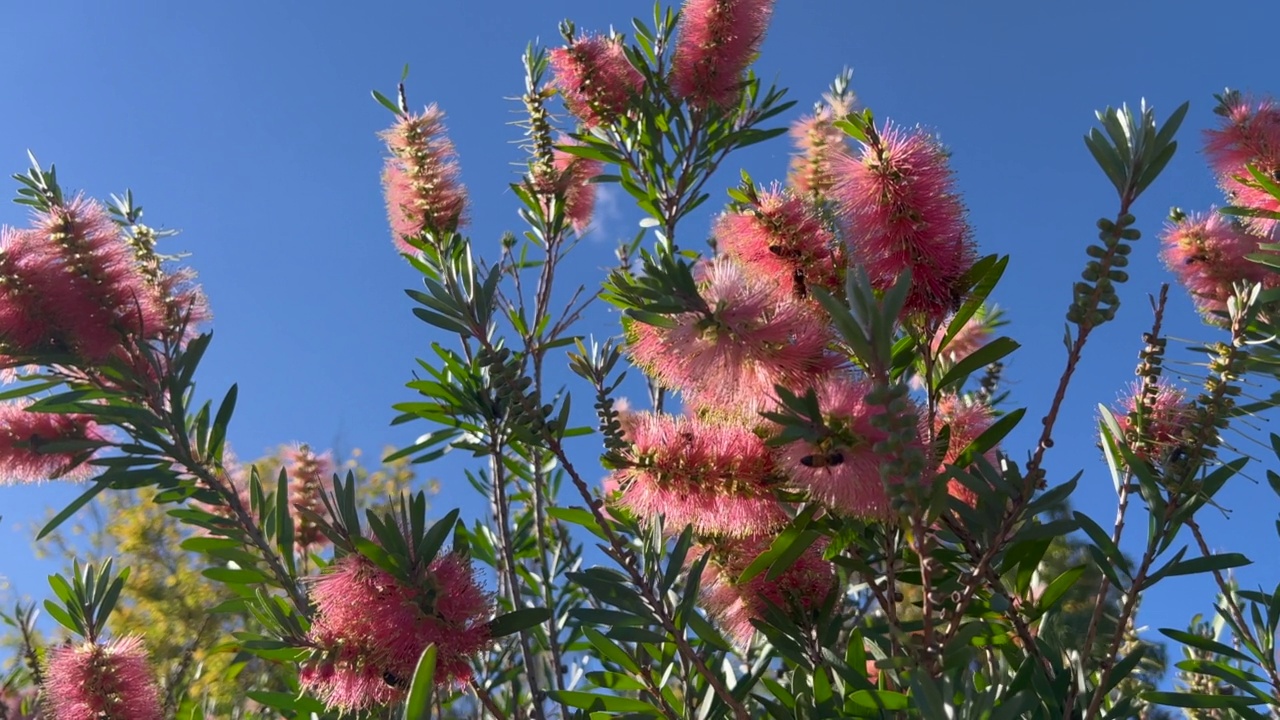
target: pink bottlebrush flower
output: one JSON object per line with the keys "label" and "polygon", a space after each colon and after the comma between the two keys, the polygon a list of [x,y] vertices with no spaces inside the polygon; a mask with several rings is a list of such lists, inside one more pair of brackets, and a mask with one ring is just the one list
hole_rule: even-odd
{"label": "pink bottlebrush flower", "polygon": [[671,85],[676,94],[696,107],[718,106],[727,107],[736,103],[740,94],[742,77],[762,42],[773,10],[774,0],[687,0],[681,10],[679,32],[671,72]]}
{"label": "pink bottlebrush flower", "polygon": [[[945,426],[950,428],[947,448],[935,448],[935,453],[940,453],[942,457],[935,472],[944,473],[946,465],[956,463],[960,455],[967,447],[993,424],[995,418],[991,406],[981,402],[969,402],[955,395],[946,395],[938,402],[933,424],[933,437],[938,437]],[[972,507],[976,505],[977,496],[971,488],[952,478],[947,485],[948,493]],[[997,462],[996,450],[992,447],[983,456],[995,466]]]}
{"label": "pink bottlebrush flower", "polygon": [[454,145],[445,135],[444,113],[432,104],[419,115],[408,114],[401,117],[392,127],[380,134],[390,154],[385,163],[383,181],[389,219],[395,242],[402,252],[413,254],[418,252],[404,240],[425,233],[449,233],[466,222],[465,213],[467,198],[465,187],[458,181],[459,172]]}
{"label": "pink bottlebrush flower", "polygon": [[433,642],[437,648],[436,684],[441,685],[464,682],[471,676],[470,658],[485,648],[490,640],[487,623],[493,611],[492,598],[478,585],[469,562],[458,554],[439,556],[412,584],[397,578],[360,555],[345,555],[313,583],[311,594],[317,613],[310,636],[317,649],[299,676],[304,689],[320,697],[330,708],[348,711],[389,704],[403,698],[421,653]]}
{"label": "pink bottlebrush flower", "polygon": [[798,152],[792,158],[788,181],[798,194],[820,198],[826,196],[835,182],[832,165],[837,157],[848,155],[850,151],[846,134],[834,125],[834,121],[852,112],[852,104],[850,100],[829,97],[829,102],[815,110],[814,114],[800,118],[791,125],[790,135]]}
{"label": "pink bottlebrush flower", "polygon": [[556,189],[562,193],[564,205],[564,215],[578,235],[584,234],[590,225],[595,204],[596,186],[591,180],[603,173],[603,164],[599,161],[576,156],[557,148],[553,155],[553,167],[556,174]]}
{"label": "pink bottlebrush flower", "polygon": [[905,270],[912,271],[912,284],[905,312],[937,321],[956,308],[960,299],[957,283],[972,264],[976,255],[964,207],[953,187],[953,179],[944,148],[921,129],[904,130],[888,123],[856,157],[840,157],[833,161],[838,180],[834,190],[850,242],[851,262],[863,265],[877,290],[890,287]]}
{"label": "pink bottlebrush flower", "polygon": [[[1255,101],[1233,95],[1228,98],[1222,127],[1205,131],[1205,151],[1222,188],[1236,205],[1255,209],[1280,210],[1280,202],[1264,190],[1251,186],[1253,180],[1247,168],[1251,165],[1274,180],[1280,172],[1280,108],[1271,98]],[[1247,220],[1248,225],[1264,235],[1270,235],[1275,227],[1275,220],[1257,218]]]}
{"label": "pink bottlebrush flower", "polygon": [[95,422],[86,415],[32,412],[26,410],[30,403],[26,401],[0,403],[0,484],[28,483],[57,478],[73,480],[84,480],[95,472],[94,468],[83,463],[91,457],[91,450],[75,451],[41,452],[41,447],[50,442],[80,440],[100,441],[104,439]]}
{"label": "pink bottlebrush flower", "polygon": [[674,327],[666,328],[635,322],[628,327],[629,351],[634,361],[663,386],[683,391],[686,404],[751,415],[772,404],[776,384],[798,389],[832,368],[835,363],[827,352],[830,330],[816,309],[779,294],[775,285],[745,272],[740,265],[721,255],[700,268],[701,296],[711,311],[710,317],[693,311],[673,316]]}
{"label": "pink bottlebrush flower", "polygon": [[120,230],[100,203],[78,197],[68,203],[36,216],[35,230],[43,240],[56,248],[62,272],[57,279],[39,288],[48,312],[65,332],[71,346],[79,356],[92,362],[103,361],[120,349],[126,336],[148,339],[161,336],[166,326],[166,314],[159,288],[150,282],[141,269],[133,250],[125,241]]}
{"label": "pink bottlebrush flower", "polygon": [[839,287],[841,279],[840,257],[831,252],[836,245],[834,234],[826,228],[811,206],[801,199],[788,193],[773,191],[761,195],[757,206],[745,212],[724,214],[716,223],[713,231],[719,247],[726,254],[736,259],[745,271],[761,278],[784,293],[800,298],[807,297],[807,287],[816,286],[832,291]]}
{"label": "pink bottlebrush flower", "polygon": [[55,257],[48,252],[48,246],[41,243],[37,232],[30,230],[18,230],[6,227],[0,229],[0,363],[7,366],[24,357],[52,349],[61,343],[60,335],[42,297],[43,288],[54,286],[61,278]]}
{"label": "pink bottlebrush flower", "polygon": [[147,653],[140,638],[131,636],[102,645],[89,643],[62,646],[50,651],[45,672],[44,698],[53,720],[161,720],[162,714],[159,691],[149,666]]}
{"label": "pink bottlebrush flower", "polygon": [[774,538],[765,534],[740,539],[720,540],[712,547],[699,549],[713,554],[702,575],[701,588],[702,604],[724,632],[742,648],[748,647],[755,629],[750,620],[762,620],[769,605],[775,606],[784,612],[808,613],[820,606],[835,588],[835,574],[833,565],[822,558],[822,546],[811,546],[781,575],[770,581],[764,572],[740,585],[737,580],[750,563],[770,546]]}
{"label": "pink bottlebrush flower", "polygon": [[1165,263],[1191,295],[1199,310],[1206,315],[1226,311],[1226,301],[1232,294],[1232,284],[1247,281],[1274,284],[1273,276],[1265,267],[1247,259],[1248,254],[1259,252],[1260,239],[1218,213],[1211,211],[1205,215],[1193,214],[1167,227],[1161,239],[1163,247],[1161,255]]}
{"label": "pink bottlebrush flower", "polygon": [[645,79],[631,64],[626,56],[621,38],[598,36],[579,37],[569,45],[551,50],[549,54],[549,63],[553,73],[552,85],[559,91],[568,110],[588,128],[610,123],[625,112],[632,96],[640,94]]}
{"label": "pink bottlebrush flower", "polygon": [[306,445],[300,445],[285,452],[285,466],[289,481],[290,506],[294,509],[295,541],[300,552],[305,553],[311,549],[328,543],[328,539],[302,510],[323,515],[324,507],[321,496],[331,489],[335,467],[331,453],[316,454]]}
{"label": "pink bottlebrush flower", "polygon": [[1118,424],[1124,435],[1124,440],[1138,457],[1149,462],[1157,462],[1175,449],[1182,441],[1182,434],[1189,426],[1194,416],[1194,403],[1187,400],[1183,391],[1162,378],[1156,382],[1155,393],[1144,403],[1145,407],[1140,412],[1138,406],[1142,397],[1143,383],[1139,381],[1133,383],[1129,391],[1113,410]]}
{"label": "pink bottlebrush flower", "polygon": [[783,525],[787,518],[771,489],[776,479],[773,461],[762,439],[745,427],[708,422],[690,417],[637,413],[631,435],[632,447],[625,454],[628,465],[610,475],[621,491],[615,502],[643,519],[651,520],[662,514],[665,518],[665,531],[678,533],[691,523],[697,533],[704,535],[740,536],[770,531]]}
{"label": "pink bottlebrush flower", "polygon": [[815,387],[824,420],[833,433],[829,440],[818,445],[805,441],[792,442],[779,448],[777,462],[798,486],[808,491],[813,499],[840,513],[870,519],[885,519],[890,509],[879,467],[886,459],[873,448],[875,444],[886,439],[884,432],[873,427],[872,418],[883,412],[882,408],[869,404],[865,398],[872,388],[870,381],[845,375],[832,375]]}
{"label": "pink bottlebrush flower", "polygon": [[180,268],[163,276],[160,282],[161,295],[165,300],[168,326],[174,333],[180,333],[183,342],[196,338],[200,326],[208,322],[212,317],[207,298],[200,285],[195,282],[196,272],[189,268]]}

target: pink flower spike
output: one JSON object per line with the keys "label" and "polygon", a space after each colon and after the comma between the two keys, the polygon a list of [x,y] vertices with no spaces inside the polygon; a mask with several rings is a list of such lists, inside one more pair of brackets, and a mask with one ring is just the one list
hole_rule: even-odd
{"label": "pink flower spike", "polygon": [[890,509],[879,468],[886,459],[874,449],[875,444],[886,439],[884,432],[873,427],[872,418],[884,410],[865,401],[872,384],[867,380],[844,375],[834,375],[823,381],[816,389],[825,422],[833,432],[832,438],[819,446],[804,440],[793,442],[778,448],[778,463],[796,485],[808,491],[812,498],[842,514],[876,520],[887,519]]}
{"label": "pink flower spike", "polygon": [[1154,393],[1146,402],[1146,407],[1141,412],[1141,426],[1136,422],[1139,417],[1139,402],[1142,396],[1143,385],[1141,381],[1134,382],[1126,395],[1113,410],[1117,422],[1124,434],[1123,441],[1128,443],[1138,457],[1149,462],[1155,463],[1168,456],[1181,444],[1183,431],[1187,429],[1193,419],[1194,403],[1187,400],[1185,392],[1161,377],[1156,384]]}
{"label": "pink flower spike", "polygon": [[905,270],[912,272],[912,285],[904,312],[922,315],[928,320],[939,320],[957,307],[960,300],[958,282],[975,260],[975,249],[963,204],[955,191],[946,153],[938,141],[920,129],[904,130],[887,123],[857,157],[840,157],[834,162],[838,181],[834,191],[850,241],[850,262],[863,265],[877,290],[890,287]]}
{"label": "pink flower spike", "polygon": [[[1280,169],[1280,108],[1273,99],[1251,100],[1233,93],[1228,95],[1223,108],[1224,122],[1220,128],[1205,131],[1205,151],[1221,187],[1228,195],[1234,205],[1249,208],[1275,211],[1280,209],[1280,202],[1263,189],[1253,186],[1254,181],[1247,167],[1252,166],[1274,180]],[[1264,218],[1249,218],[1244,222],[1262,235],[1272,235],[1277,221]]]}
{"label": "pink flower spike", "polygon": [[58,646],[49,653],[45,675],[44,697],[54,720],[161,720],[162,714],[159,691],[149,666],[147,653],[140,638],[131,636],[102,645],[86,643]]}
{"label": "pink flower spike", "polygon": [[47,311],[42,295],[43,288],[54,286],[60,281],[60,270],[48,244],[42,242],[38,232],[31,230],[17,230],[6,227],[0,229],[0,365],[10,366],[15,362],[22,363],[24,357],[47,351],[60,342],[57,338],[60,334]]}
{"label": "pink flower spike", "polygon": [[761,194],[757,206],[745,212],[725,214],[718,219],[713,230],[719,247],[728,255],[738,260],[745,271],[764,280],[784,294],[802,298],[808,296],[808,286],[817,286],[830,291],[837,289],[841,278],[840,256],[834,255],[835,238],[807,202],[788,193],[774,191]]}
{"label": "pink flower spike", "polygon": [[638,95],[643,87],[644,77],[630,63],[619,38],[598,35],[578,38],[569,45],[551,50],[549,54],[549,63],[553,73],[552,85],[559,91],[568,110],[588,128],[610,123],[626,111],[633,95]]}
{"label": "pink flower spike", "polygon": [[750,275],[728,257],[721,256],[701,267],[700,289],[711,316],[689,311],[672,317],[674,327],[666,328],[635,322],[628,327],[629,350],[634,361],[665,387],[682,390],[688,405],[725,412],[752,415],[774,403],[775,384],[797,389],[833,368],[836,363],[827,352],[829,329],[817,310],[787,297],[780,297],[775,284]]}
{"label": "pink flower spike", "polygon": [[829,104],[822,105],[812,115],[803,117],[793,123],[789,131],[798,152],[792,158],[788,181],[798,194],[819,198],[825,197],[834,184],[833,165],[835,158],[849,154],[848,136],[834,125],[834,121],[848,114],[852,109],[852,101],[829,98]]}
{"label": "pink flower spike", "polygon": [[1208,214],[1193,214],[1167,227],[1162,237],[1162,258],[1169,269],[1189,292],[1198,309],[1205,315],[1226,311],[1226,300],[1231,296],[1233,283],[1242,282],[1262,282],[1268,287],[1274,286],[1276,277],[1263,266],[1246,259],[1248,255],[1259,251],[1260,239],[1212,209]]}
{"label": "pink flower spike", "polygon": [[318,613],[309,636],[317,651],[300,672],[301,686],[324,701],[331,708],[350,712],[402,700],[420,655],[429,643],[437,646],[436,684],[441,686],[464,682],[471,676],[470,659],[485,648],[490,640],[487,623],[493,612],[492,598],[478,585],[469,562],[459,555],[440,555],[420,577],[409,583],[388,573],[361,555],[346,555],[336,561],[325,574],[315,580],[310,594]]}
{"label": "pink flower spike", "polygon": [[453,143],[445,136],[444,113],[432,104],[421,115],[405,114],[392,127],[380,134],[390,154],[385,163],[383,182],[393,239],[403,253],[414,254],[418,251],[404,240],[425,233],[449,233],[464,225],[467,200],[465,188],[458,180],[459,170]]}
{"label": "pink flower spike", "polygon": [[671,84],[675,93],[695,107],[703,108],[713,105],[727,107],[735,104],[739,98],[743,76],[764,38],[773,9],[774,0],[686,0],[680,15],[679,34],[672,63]]}
{"label": "pink flower spike", "polygon": [[79,440],[100,441],[104,439],[95,422],[85,415],[32,412],[27,411],[28,401],[0,403],[0,485],[39,482],[48,479],[84,480],[95,473],[96,469],[83,463],[92,456],[92,451],[79,451],[41,452],[41,447],[50,442]]}
{"label": "pink flower spike", "polygon": [[770,605],[789,613],[808,613],[819,607],[835,588],[835,574],[833,565],[822,558],[822,544],[811,546],[782,574],[771,580],[763,573],[743,584],[738,584],[738,579],[750,563],[770,546],[774,538],[766,534],[737,539],[718,541],[713,547],[698,550],[713,554],[702,576],[702,605],[731,639],[744,649],[749,645],[755,630],[751,620],[762,620]]}
{"label": "pink flower spike", "polygon": [[286,472],[289,478],[289,502],[294,511],[295,539],[299,551],[304,553],[313,548],[328,544],[329,540],[303,511],[309,511],[316,514],[323,514],[324,508],[321,496],[331,490],[335,468],[331,453],[316,454],[306,445],[301,445],[286,451],[285,456]]}
{"label": "pink flower spike", "polygon": [[[936,472],[945,472],[947,464],[954,464],[965,449],[994,423],[994,414],[990,406],[980,402],[968,402],[955,395],[945,395],[938,404],[934,419],[933,437],[938,437],[944,427],[949,427],[949,441],[946,448],[935,448],[943,453]],[[947,487],[949,493],[972,507],[976,505],[977,497],[973,490],[956,479],[951,479]],[[991,448],[983,456],[994,465],[997,461],[996,448]]]}
{"label": "pink flower spike", "polygon": [[[556,148],[553,155],[553,166],[557,179],[557,189],[562,193],[565,217],[578,235],[584,234],[590,226],[595,203],[596,185],[590,181],[603,172],[603,164],[599,161],[580,157]],[[576,144],[569,140],[563,140],[562,144]]]}
{"label": "pink flower spike", "polygon": [[78,355],[91,362],[101,362],[120,349],[126,336],[149,339],[160,336],[166,327],[166,311],[159,287],[148,281],[120,230],[100,203],[78,196],[68,203],[36,216],[35,230],[56,249],[62,273],[57,278],[41,275],[48,282],[40,288],[48,313],[65,333],[69,343]]}
{"label": "pink flower spike", "polygon": [[776,481],[773,462],[763,441],[748,428],[712,423],[690,417],[636,413],[629,436],[633,445],[625,454],[629,466],[614,472],[606,484],[615,484],[622,491],[614,503],[649,521],[665,516],[664,530],[673,534],[692,524],[696,533],[704,535],[741,536],[774,530],[786,522],[786,516],[770,488]]}

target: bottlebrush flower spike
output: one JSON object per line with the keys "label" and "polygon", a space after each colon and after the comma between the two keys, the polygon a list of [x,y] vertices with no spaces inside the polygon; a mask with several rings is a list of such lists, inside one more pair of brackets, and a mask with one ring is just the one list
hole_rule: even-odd
{"label": "bottlebrush flower spike", "polygon": [[798,152],[792,159],[788,181],[798,194],[819,198],[825,197],[835,183],[835,178],[832,166],[835,159],[849,154],[848,136],[834,125],[834,120],[843,117],[853,110],[852,98],[828,97],[828,103],[821,106],[811,115],[803,117],[793,123],[789,131]]}
{"label": "bottlebrush flower spike", "polygon": [[289,503],[294,510],[295,536],[296,544],[301,552],[326,544],[329,540],[308,517],[300,511],[307,510],[317,514],[324,514],[322,495],[331,489],[335,466],[330,453],[316,454],[306,444],[285,451],[286,472],[289,478]]}
{"label": "bottlebrush flower spike", "polygon": [[102,645],[90,643],[60,646],[50,652],[45,673],[44,696],[53,720],[161,720],[162,714],[159,692],[149,667],[147,653],[140,638],[131,636]]}
{"label": "bottlebrush flower spike", "polygon": [[770,603],[785,612],[809,612],[820,606],[835,588],[834,566],[822,558],[822,545],[811,546],[784,572],[773,580],[767,579],[767,573],[762,573],[740,585],[737,580],[752,561],[769,547],[774,538],[767,535],[756,535],[751,537],[719,541],[702,551],[713,554],[702,575],[701,597],[703,606],[727,635],[743,648],[748,647],[755,629],[750,621],[763,619]]}
{"label": "bottlebrush flower spike", "polygon": [[761,439],[747,427],[713,423],[690,417],[637,413],[628,434],[633,446],[623,453],[628,466],[615,471],[609,478],[621,490],[614,503],[649,521],[665,515],[665,530],[676,534],[689,524],[701,535],[740,536],[765,532],[781,527],[788,520],[771,489],[777,478],[769,450]]}
{"label": "bottlebrush flower spike", "polygon": [[0,484],[28,483],[57,478],[76,480],[82,480],[94,474],[94,468],[83,464],[91,455],[90,451],[73,452],[69,451],[41,452],[42,446],[52,442],[72,440],[102,440],[97,424],[86,415],[33,412],[27,411],[28,401],[0,403]]}
{"label": "bottlebrush flower spike", "polygon": [[828,440],[816,445],[807,441],[792,442],[779,448],[778,463],[796,485],[808,491],[814,499],[842,514],[871,519],[887,519],[890,508],[879,468],[886,459],[874,449],[875,444],[885,439],[885,433],[873,426],[872,418],[884,410],[867,402],[866,397],[872,388],[870,381],[845,375],[832,375],[815,388],[825,422],[832,432]]}
{"label": "bottlebrush flower spike", "polygon": [[568,110],[588,128],[610,123],[625,112],[632,96],[640,93],[645,79],[631,64],[627,58],[620,38],[595,35],[577,38],[565,47],[553,49],[549,52],[549,63],[553,73],[552,85],[560,92]]}
{"label": "bottlebrush flower spike", "polygon": [[[1188,429],[1194,416],[1194,403],[1187,400],[1183,391],[1162,378],[1155,383],[1153,392],[1144,400],[1144,382],[1136,381],[1114,411],[1117,423],[1124,434],[1123,441],[1127,442],[1140,459],[1155,463],[1168,456],[1182,441],[1183,431]],[[1143,404],[1143,409],[1139,411],[1139,403]]]}
{"label": "bottlebrush flower spike", "polygon": [[477,583],[469,562],[458,554],[442,555],[412,584],[398,579],[360,555],[345,555],[313,583],[311,594],[317,613],[309,637],[317,649],[300,673],[301,686],[334,709],[353,711],[396,702],[404,697],[420,655],[429,643],[437,645],[436,685],[465,682],[471,675],[470,658],[485,648],[490,640],[487,623],[493,611],[492,599]]}
{"label": "bottlebrush flower spike", "polygon": [[557,148],[553,153],[553,168],[556,175],[556,188],[563,196],[565,217],[578,235],[584,234],[590,226],[595,203],[596,185],[590,181],[603,172],[603,164],[599,161],[573,155]]}
{"label": "bottlebrush flower spike", "polygon": [[1206,214],[1193,214],[1180,219],[1167,227],[1163,235],[1161,256],[1169,269],[1189,292],[1198,309],[1205,315],[1226,311],[1226,302],[1232,293],[1232,284],[1239,282],[1262,282],[1268,286],[1275,286],[1275,276],[1264,267],[1247,259],[1248,254],[1259,252],[1260,239],[1218,213],[1211,211]]}
{"label": "bottlebrush flower spike", "polygon": [[380,136],[386,143],[390,155],[385,162],[383,182],[393,239],[402,252],[412,254],[418,252],[404,240],[425,233],[449,233],[465,223],[466,191],[458,179],[459,171],[453,144],[445,135],[444,113],[433,103],[421,115],[406,114]]}
{"label": "bottlebrush flower spike", "polygon": [[[938,403],[934,418],[933,437],[938,437],[944,427],[949,426],[949,441],[946,448],[936,448],[943,453],[936,472],[945,472],[945,464],[955,464],[964,450],[994,423],[993,409],[985,403],[967,401],[955,395],[946,395]],[[958,480],[953,479],[948,482],[947,488],[949,493],[972,507],[976,505],[977,499],[976,493]],[[997,461],[996,451],[993,447],[984,454],[985,458],[995,466]]]}
{"label": "bottlebrush flower spike", "polygon": [[758,205],[745,212],[725,214],[718,219],[713,230],[718,246],[726,254],[736,259],[745,271],[762,279],[785,294],[800,298],[808,297],[808,287],[815,285],[834,292],[840,285],[843,255],[832,253],[836,245],[834,234],[825,227],[816,213],[805,201],[788,193],[772,191],[760,195]]}
{"label": "bottlebrush flower spike", "polygon": [[906,313],[923,315],[927,320],[939,320],[957,307],[960,300],[958,282],[975,260],[975,251],[963,204],[955,191],[946,153],[938,141],[918,128],[907,131],[887,123],[856,156],[840,157],[833,162],[838,180],[833,193],[838,202],[851,247],[850,262],[864,265],[876,289],[888,289],[905,270],[912,271],[912,285],[906,304]]}
{"label": "bottlebrush flower spike", "polygon": [[48,313],[65,333],[67,341],[78,355],[91,362],[103,361],[119,349],[125,336],[149,339],[161,336],[166,328],[166,311],[159,287],[147,280],[120,230],[100,203],[79,196],[67,204],[53,207],[50,212],[37,214],[34,231],[54,249],[62,272],[55,278],[47,273],[39,276],[48,282],[38,288]]}
{"label": "bottlebrush flower spike", "polygon": [[773,0],[687,0],[681,10],[679,32],[671,73],[671,85],[677,95],[696,107],[715,105],[727,107],[736,103],[740,94],[742,77],[764,38],[773,9]]}
{"label": "bottlebrush flower spike", "polygon": [[63,343],[41,295],[42,288],[53,286],[60,280],[60,271],[55,258],[47,252],[48,247],[40,242],[38,234],[30,230],[19,230],[6,227],[0,229],[0,367],[10,367],[15,363],[23,363],[24,357],[51,350]]}
{"label": "bottlebrush flower spike", "polygon": [[635,322],[628,327],[629,351],[634,361],[663,386],[681,390],[688,405],[751,415],[772,405],[776,384],[798,389],[832,368],[835,363],[826,351],[830,330],[815,309],[787,297],[780,297],[775,284],[750,275],[729,257],[721,256],[700,267],[701,296],[711,311],[710,316],[691,311],[672,316],[674,327],[666,328]]}
{"label": "bottlebrush flower spike", "polygon": [[[1227,93],[1218,111],[1224,118],[1221,128],[1205,131],[1205,151],[1221,186],[1235,205],[1264,210],[1280,210],[1280,202],[1264,190],[1250,185],[1254,181],[1248,170],[1250,164],[1274,181],[1280,179],[1280,108],[1271,98],[1254,101],[1244,98],[1237,93]],[[1277,221],[1261,218],[1250,218],[1246,222],[1265,236],[1273,233]]]}

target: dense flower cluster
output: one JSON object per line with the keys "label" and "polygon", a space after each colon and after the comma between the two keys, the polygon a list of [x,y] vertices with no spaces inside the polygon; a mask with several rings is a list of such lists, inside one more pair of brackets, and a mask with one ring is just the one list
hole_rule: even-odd
{"label": "dense flower cluster", "polygon": [[419,658],[429,643],[437,646],[436,682],[441,685],[465,681],[471,676],[470,659],[489,643],[488,621],[493,611],[491,598],[476,581],[469,561],[458,554],[441,555],[413,583],[397,578],[360,555],[345,555],[313,583],[311,594],[317,614],[309,635],[315,651],[300,673],[301,685],[334,708],[350,711],[391,703],[403,698]]}
{"label": "dense flower cluster", "polygon": [[44,695],[52,720],[160,720],[162,713],[158,688],[152,675],[146,650],[138,637],[127,637],[104,644],[84,643],[61,646],[52,650],[47,661]]}
{"label": "dense flower cluster", "polygon": [[671,84],[677,95],[686,99],[696,107],[733,105],[737,101],[744,73],[762,42],[773,10],[773,0],[689,0],[682,9],[679,34],[672,66]]}
{"label": "dense flower cluster", "polygon": [[718,541],[704,550],[712,555],[703,574],[701,590],[702,603],[710,615],[717,620],[723,631],[741,647],[748,645],[755,630],[751,620],[764,618],[771,607],[783,612],[807,613],[819,607],[835,589],[835,573],[833,565],[823,559],[821,546],[810,547],[785,571],[771,580],[764,572],[743,583],[738,580],[752,560],[769,547],[772,537],[756,535],[739,539]]}
{"label": "dense flower cluster", "polygon": [[448,233],[465,223],[466,193],[458,179],[459,171],[452,142],[444,135],[443,112],[433,105],[419,115],[405,114],[389,129],[381,133],[390,155],[385,162],[383,180],[390,223],[396,244],[403,251],[411,254],[417,251],[404,240],[427,232]]}
{"label": "dense flower cluster", "polygon": [[[1205,152],[1221,187],[1233,204],[1248,208],[1273,211],[1280,210],[1280,201],[1258,185],[1249,171],[1250,166],[1273,182],[1280,178],[1280,108],[1272,98],[1253,101],[1229,91],[1218,111],[1225,120],[1220,128],[1205,131]],[[1254,218],[1247,221],[1252,230],[1263,236],[1273,237],[1277,221],[1267,218]]]}
{"label": "dense flower cluster", "polygon": [[576,39],[567,46],[550,50],[549,61],[554,74],[553,84],[560,92],[568,109],[589,128],[612,121],[625,110],[632,95],[638,93],[643,83],[643,77],[630,63],[625,54],[621,40],[615,37],[591,36]]}
{"label": "dense flower cluster", "polygon": [[163,273],[150,242],[143,236],[128,236],[99,202],[79,197],[35,213],[32,227],[26,229],[0,228],[0,367],[11,367],[56,355],[72,362],[94,365],[126,354],[131,343],[169,339],[182,340],[194,322],[208,315],[202,294],[191,283],[191,272]]}
{"label": "dense flower cluster", "polygon": [[285,467],[289,480],[289,501],[295,515],[295,542],[301,552],[308,552],[326,544],[328,539],[304,510],[319,515],[323,512],[322,495],[332,488],[335,466],[330,452],[317,455],[308,445],[299,445],[284,452]]}
{"label": "dense flower cluster", "polygon": [[44,447],[51,443],[67,441],[100,441],[104,439],[96,423],[88,415],[34,412],[28,410],[29,402],[18,401],[0,404],[0,485],[58,478],[82,480],[92,472],[92,468],[83,464],[90,456],[91,450],[48,450]]}
{"label": "dense flower cluster", "polygon": [[1194,417],[1194,404],[1186,398],[1185,392],[1162,378],[1152,388],[1148,394],[1142,382],[1136,382],[1115,409],[1116,420],[1124,434],[1124,440],[1140,459],[1157,464],[1176,450],[1183,440],[1183,432],[1188,429]]}

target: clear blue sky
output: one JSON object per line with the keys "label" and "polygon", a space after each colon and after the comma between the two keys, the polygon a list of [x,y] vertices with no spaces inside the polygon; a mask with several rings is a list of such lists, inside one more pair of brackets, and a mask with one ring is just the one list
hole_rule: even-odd
{"label": "clear blue sky", "polygon": [[[402,290],[417,281],[391,248],[378,182],[381,152],[375,136],[390,116],[369,99],[369,88],[391,89],[408,61],[411,105],[437,102],[445,109],[472,196],[473,235],[479,252],[493,251],[503,230],[520,228],[508,184],[519,159],[511,98],[523,89],[518,59],[528,39],[557,42],[556,21],[572,16],[583,29],[627,28],[632,15],[650,16],[648,1],[343,3],[5,3],[1,9],[0,170],[23,171],[26,148],[58,166],[64,184],[100,197],[132,187],[153,225],[184,230],[169,248],[188,250],[214,306],[216,338],[199,377],[203,393],[220,395],[232,381],[242,388],[231,440],[245,457],[287,440],[370,450],[408,442],[425,427],[389,427],[391,404],[409,397],[402,385],[435,336],[412,316]],[[1197,210],[1221,201],[1199,152],[1199,131],[1212,123],[1212,94],[1227,86],[1280,94],[1272,47],[1250,29],[1280,26],[1280,4],[1252,1],[1213,13],[1191,2],[981,3],[917,2],[871,6],[834,0],[781,1],[757,71],[790,87],[799,104],[787,120],[809,107],[843,65],[855,67],[855,89],[878,116],[933,127],[949,145],[982,251],[1013,254],[1009,272],[995,299],[1010,312],[1008,333],[1025,345],[1007,368],[1014,405],[1029,405],[1028,419],[1005,448],[1023,460],[1062,364],[1063,314],[1097,216],[1114,214],[1114,192],[1081,143],[1097,107],[1148,98],[1163,116],[1184,100],[1192,100],[1178,155],[1136,208],[1142,230],[1119,321],[1097,332],[1069,398],[1048,467],[1054,483],[1086,470],[1074,502],[1109,528],[1115,498],[1094,440],[1095,403],[1112,401],[1132,376],[1142,330],[1150,324],[1146,295],[1169,277],[1155,256],[1156,237],[1171,204]],[[1210,540],[1249,553],[1258,564],[1239,574],[1245,587],[1280,579],[1272,524],[1278,504],[1268,487],[1238,477],[1219,497],[1232,518],[1205,511]],[[44,594],[48,568],[29,552],[26,525],[79,490],[55,484],[34,488],[0,488],[1,571],[21,594]],[[1166,582],[1141,608],[1146,625],[1182,627],[1191,613],[1210,610],[1212,589],[1201,581]],[[595,283],[616,239],[633,233],[636,214],[621,206],[605,213],[601,228],[575,259],[575,272]],[[744,166],[758,181],[784,177],[790,147],[780,142],[742,153],[721,176],[721,188]],[[451,460],[429,468],[444,487],[436,505],[480,508]],[[1207,339],[1182,290],[1173,289],[1169,328],[1173,336]],[[24,224],[24,208],[0,205],[0,223]],[[690,221],[684,237],[699,237],[709,228],[709,215]],[[603,312],[587,330],[606,335],[617,328]],[[1144,524],[1133,523],[1129,538],[1136,542]]]}

